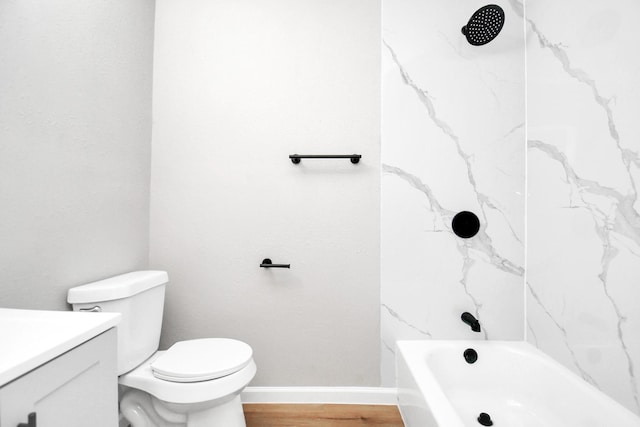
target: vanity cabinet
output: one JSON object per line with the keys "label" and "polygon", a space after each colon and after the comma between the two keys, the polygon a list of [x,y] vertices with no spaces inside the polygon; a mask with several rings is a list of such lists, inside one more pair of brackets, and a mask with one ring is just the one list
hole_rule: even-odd
{"label": "vanity cabinet", "polygon": [[116,328],[111,328],[45,363],[8,383],[0,388],[0,427],[113,427],[118,425],[116,353]]}

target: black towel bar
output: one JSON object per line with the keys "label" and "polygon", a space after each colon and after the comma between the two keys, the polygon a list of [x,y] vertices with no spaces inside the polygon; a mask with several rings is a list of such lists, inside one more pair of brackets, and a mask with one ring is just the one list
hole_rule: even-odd
{"label": "black towel bar", "polygon": [[305,155],[293,154],[288,156],[294,164],[299,164],[302,158],[309,159],[339,159],[346,158],[350,159],[353,164],[357,164],[363,156],[359,154],[339,155]]}

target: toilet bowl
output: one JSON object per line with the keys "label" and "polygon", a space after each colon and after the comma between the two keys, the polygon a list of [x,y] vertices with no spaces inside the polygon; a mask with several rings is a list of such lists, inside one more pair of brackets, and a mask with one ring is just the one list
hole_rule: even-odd
{"label": "toilet bowl", "polygon": [[70,289],[68,295],[68,302],[72,304],[75,311],[100,311],[121,313],[123,319],[118,327],[118,382],[122,386],[119,398],[121,415],[133,427],[246,427],[239,394],[255,376],[256,366],[252,358],[252,348],[241,341],[225,338],[210,338],[190,340],[177,342],[166,351],[158,351],[164,293],[168,278],[166,272],[156,271],[142,271],[130,273]]}
{"label": "toilet bowl", "polygon": [[239,395],[255,375],[256,366],[251,357],[251,348],[243,342],[227,339],[202,339],[178,342],[167,351],[159,351],[133,370],[119,377],[119,384],[126,387],[120,402],[120,411],[133,427],[144,426],[186,426],[191,427],[244,426],[244,417]]}

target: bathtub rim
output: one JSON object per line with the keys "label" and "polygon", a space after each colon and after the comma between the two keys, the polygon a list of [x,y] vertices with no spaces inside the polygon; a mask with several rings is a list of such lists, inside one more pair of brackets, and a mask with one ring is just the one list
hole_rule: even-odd
{"label": "bathtub rim", "polygon": [[436,349],[447,348],[463,349],[471,347],[475,347],[478,351],[485,351],[482,347],[498,348],[530,358],[550,369],[590,396],[599,400],[608,409],[619,412],[631,420],[636,420],[640,427],[640,417],[611,397],[547,354],[530,343],[525,341],[487,340],[397,340],[396,345],[396,382],[398,393],[399,408],[402,415],[401,393],[403,392],[398,378],[400,358],[402,358],[420,392],[424,405],[431,413],[438,425],[450,427],[467,427],[446,395],[442,386],[427,361],[429,353]]}

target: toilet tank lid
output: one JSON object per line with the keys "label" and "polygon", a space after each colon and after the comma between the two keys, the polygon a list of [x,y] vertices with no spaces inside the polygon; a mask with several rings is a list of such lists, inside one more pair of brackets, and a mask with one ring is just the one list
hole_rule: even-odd
{"label": "toilet tank lid", "polygon": [[71,304],[80,303],[91,303],[126,298],[160,285],[168,283],[168,274],[164,271],[136,271],[105,279],[69,289],[67,298],[67,302]]}

